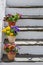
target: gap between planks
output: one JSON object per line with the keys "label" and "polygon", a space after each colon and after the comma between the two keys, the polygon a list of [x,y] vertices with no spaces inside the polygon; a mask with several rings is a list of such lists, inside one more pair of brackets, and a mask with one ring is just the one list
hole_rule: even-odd
{"label": "gap between planks", "polygon": [[43,19],[43,15],[22,15],[20,19]]}
{"label": "gap between planks", "polygon": [[38,7],[38,5],[34,5],[28,6],[29,5],[25,6],[13,6],[7,5],[6,8],[43,8],[43,5],[39,5]]}
{"label": "gap between planks", "polygon": [[40,42],[38,41],[43,41],[43,39],[16,39],[16,41],[35,41]]}

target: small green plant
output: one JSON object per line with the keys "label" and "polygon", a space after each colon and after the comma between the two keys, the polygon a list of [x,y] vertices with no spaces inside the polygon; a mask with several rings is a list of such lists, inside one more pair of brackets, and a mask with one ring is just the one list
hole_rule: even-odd
{"label": "small green plant", "polygon": [[18,53],[18,49],[17,49],[15,44],[5,44],[4,47],[5,52],[10,53],[8,52],[14,53]]}
{"label": "small green plant", "polygon": [[20,29],[16,26],[11,26],[13,27],[7,26],[9,27],[5,27],[2,31],[4,33],[6,34],[4,35],[11,36],[15,36],[19,33],[17,33],[19,30]]}
{"label": "small green plant", "polygon": [[9,14],[4,17],[4,21],[11,22],[17,22],[17,19],[18,21],[21,16],[21,15],[17,13],[14,15]]}

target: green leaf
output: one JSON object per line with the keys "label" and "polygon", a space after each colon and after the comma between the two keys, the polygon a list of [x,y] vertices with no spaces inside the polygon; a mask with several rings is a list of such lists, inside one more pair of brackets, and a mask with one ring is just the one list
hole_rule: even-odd
{"label": "green leaf", "polygon": [[14,37],[15,36],[19,33],[14,33]]}
{"label": "green leaf", "polygon": [[11,29],[11,33],[14,33],[14,29]]}
{"label": "green leaf", "polygon": [[11,21],[14,21],[14,18],[11,17],[7,20]]}
{"label": "green leaf", "polygon": [[7,47],[5,51],[8,52],[10,51]]}

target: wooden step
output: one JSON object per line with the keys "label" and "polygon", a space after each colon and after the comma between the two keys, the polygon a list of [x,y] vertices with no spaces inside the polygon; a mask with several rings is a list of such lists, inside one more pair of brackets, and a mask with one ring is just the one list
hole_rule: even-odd
{"label": "wooden step", "polygon": [[22,1],[18,0],[13,1],[15,0],[10,1],[12,0],[7,0],[6,5],[9,6],[16,6],[14,7],[19,6],[23,7],[24,5],[24,7],[31,6],[43,6],[43,1],[41,0],[20,0]]}
{"label": "wooden step", "polygon": [[31,55],[27,54],[23,54],[19,55],[19,53],[15,58],[15,60],[11,61],[8,60],[7,55],[4,54],[2,58],[2,61],[5,62],[43,62],[43,55],[35,55],[29,54]]}
{"label": "wooden step", "polygon": [[[30,18],[30,19],[35,18],[33,19],[38,18],[42,18],[43,16],[43,8],[26,8],[28,9],[24,8],[6,8],[5,14],[13,14],[13,15],[17,13],[22,14],[20,15],[24,15],[21,17],[26,19],[27,17],[27,19]],[[41,17],[41,15],[42,15],[42,16]]]}

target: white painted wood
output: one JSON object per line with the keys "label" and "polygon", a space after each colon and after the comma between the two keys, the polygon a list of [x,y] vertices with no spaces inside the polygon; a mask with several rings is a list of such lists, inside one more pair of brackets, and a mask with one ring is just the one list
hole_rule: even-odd
{"label": "white painted wood", "polygon": [[15,61],[43,61],[43,58],[15,58]]}
{"label": "white painted wood", "polygon": [[20,49],[18,50],[19,54],[27,54],[25,53],[30,54],[36,54],[41,55],[39,54],[43,55],[43,46],[19,46]]}
{"label": "white painted wood", "polygon": [[25,31],[29,30],[27,31],[31,30],[34,31],[32,30],[38,31],[36,30],[42,31],[43,30],[43,26],[42,28],[33,28],[27,27],[29,28],[24,27],[26,28],[20,28],[19,27],[20,31]]}
{"label": "white painted wood", "polygon": [[29,61],[29,59],[27,58],[15,58],[15,61]]}
{"label": "white painted wood", "polygon": [[[26,31],[28,32],[24,31],[26,32],[22,31],[24,32],[18,32],[18,36],[17,34],[16,39],[43,39],[43,32],[33,31]],[[5,34],[4,36],[3,34],[3,42],[5,37],[6,38]],[[43,42],[42,41],[42,43],[43,43]]]}
{"label": "white painted wood", "polygon": [[[29,9],[24,8],[24,9],[19,8],[21,9],[17,8],[6,8],[6,14],[12,14],[19,13],[25,15],[43,15],[43,8],[32,8],[34,9],[30,8],[32,9],[27,8]],[[39,5],[43,5],[43,1],[41,0],[20,0],[22,1],[16,0],[14,0],[10,1],[12,0],[7,0],[6,4],[7,2],[7,5],[14,6],[26,6],[37,5],[35,6]],[[19,32],[17,37],[15,38],[20,39],[43,39],[43,32],[35,32],[30,31],[26,32]],[[43,46],[18,46],[20,47],[19,51],[20,55],[22,52],[22,54],[26,53],[35,54],[43,54]],[[23,19],[25,20],[19,20],[16,24],[16,25],[21,26],[43,26],[43,20],[38,20],[26,19],[27,20]],[[41,41],[37,43],[36,41],[32,42],[33,41],[28,42],[27,40],[27,42],[23,42],[19,41],[20,42],[17,41],[14,43],[19,44],[37,44],[35,43],[39,44],[43,44],[43,42],[41,42]],[[32,61],[43,61],[43,58],[32,58]],[[28,61],[28,59],[27,58],[23,59],[25,58],[22,59],[18,58],[15,58],[17,62],[17,60],[23,61],[21,60]]]}
{"label": "white painted wood", "polygon": [[3,26],[4,22],[3,24],[3,18],[5,15],[5,6],[6,0],[0,0],[0,60],[1,60],[3,52],[2,47],[3,46],[2,41],[2,28],[4,25]]}
{"label": "white painted wood", "polygon": [[16,6],[25,6],[36,5],[43,5],[43,0],[6,0],[7,2],[6,1],[7,5],[13,6],[11,5]]}
{"label": "white painted wood", "polygon": [[43,41],[38,41],[40,42],[34,41],[15,41],[15,44],[21,44],[25,45],[32,44],[32,45],[37,44],[43,44]]}
{"label": "white painted wood", "polygon": [[15,37],[18,39],[43,39],[43,32],[36,32],[32,31],[28,31],[26,32],[18,32],[18,35]]}
{"label": "white painted wood", "polygon": [[15,61],[43,61],[43,58],[15,58]]}
{"label": "white painted wood", "polygon": [[[16,26],[43,26],[43,20],[39,20],[29,19],[21,19],[16,22]],[[3,24],[6,26],[9,24],[7,22]]]}
{"label": "white painted wood", "polygon": [[28,9],[24,8],[6,8],[6,14],[13,14],[18,13],[24,15],[43,15],[43,8],[26,8]]}
{"label": "white painted wood", "polygon": [[43,20],[39,20],[29,19],[24,19],[22,20],[17,20],[19,21],[15,24],[18,26],[43,26]]}
{"label": "white painted wood", "polygon": [[13,14],[13,15],[17,13],[24,15],[40,15],[40,13],[39,13],[41,9],[39,8],[33,8],[29,9],[28,7],[28,9],[24,8],[6,8],[6,14]]}
{"label": "white painted wood", "polygon": [[32,58],[31,61],[40,61],[38,62],[43,61],[43,58]]}
{"label": "white painted wood", "polygon": [[[17,46],[18,50],[18,53],[21,54],[31,54],[34,55],[32,54],[37,55],[43,55],[43,46]],[[6,54],[6,53],[3,49],[3,53]]]}
{"label": "white painted wood", "polygon": [[40,15],[43,15],[43,8],[41,8],[40,11]]}
{"label": "white painted wood", "polygon": [[43,65],[43,62],[17,62],[7,63],[4,62],[0,63],[0,64],[5,65],[15,65],[13,64],[18,65]]}

